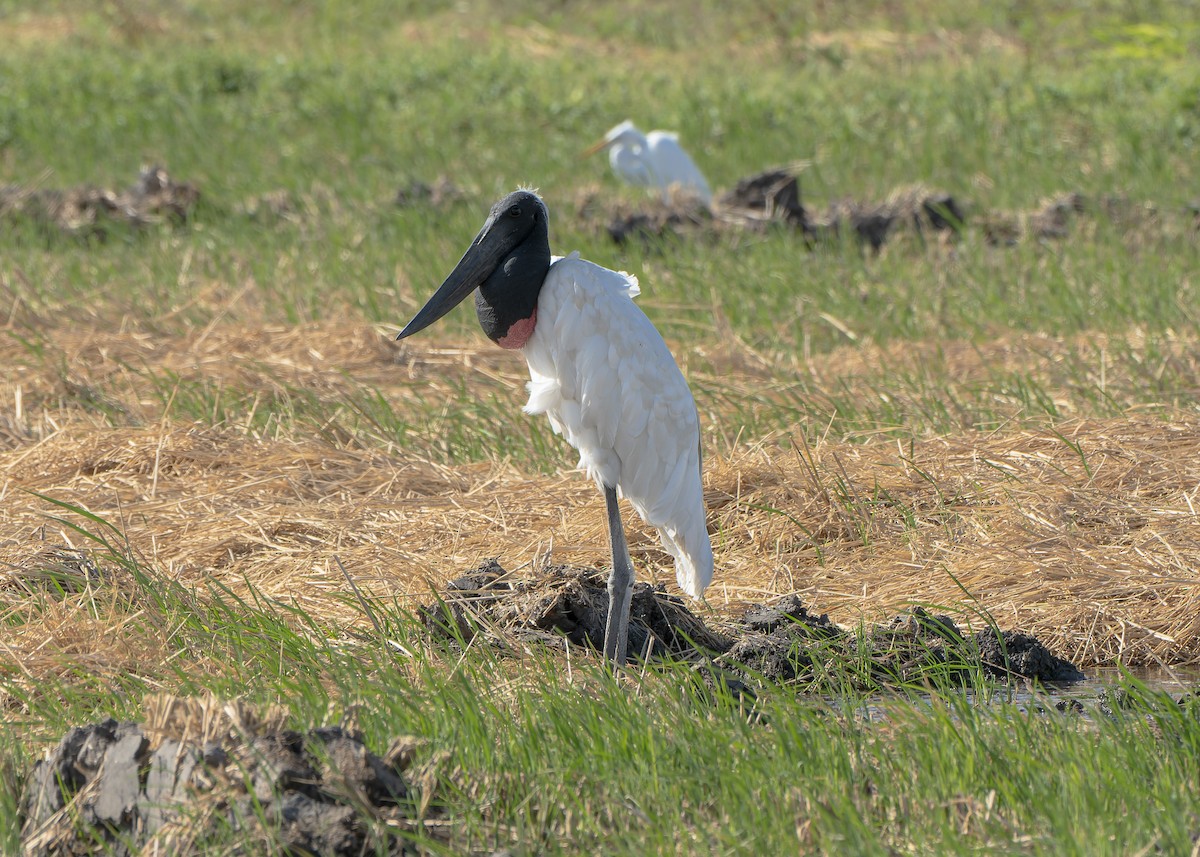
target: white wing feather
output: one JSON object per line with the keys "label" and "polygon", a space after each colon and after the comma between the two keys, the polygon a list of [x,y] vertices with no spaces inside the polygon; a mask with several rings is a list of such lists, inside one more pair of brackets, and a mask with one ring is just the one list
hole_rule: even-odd
{"label": "white wing feather", "polygon": [[662,187],[667,188],[677,185],[696,194],[706,205],[711,203],[712,195],[709,185],[697,165],[680,145],[676,134],[664,131],[651,131],[646,137],[651,165]]}
{"label": "white wing feather", "polygon": [[546,413],[555,432],[564,436],[580,453],[580,465],[599,486],[615,486],[646,522],[657,529],[664,546],[674,558],[679,586],[698,599],[712,578],[713,558],[705,521],[700,473],[699,420],[690,390],[661,336],[631,298],[639,293],[636,279],[579,259],[578,254],[555,260],[542,287],[535,330],[523,350],[531,373],[527,414]]}

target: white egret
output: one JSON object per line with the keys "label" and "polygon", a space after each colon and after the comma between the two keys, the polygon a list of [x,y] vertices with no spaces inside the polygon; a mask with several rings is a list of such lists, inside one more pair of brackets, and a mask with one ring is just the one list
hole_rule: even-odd
{"label": "white egret", "polygon": [[712,193],[702,173],[691,158],[679,144],[677,134],[657,129],[644,136],[631,121],[627,120],[612,128],[601,140],[584,152],[588,155],[607,149],[611,166],[615,174],[624,181],[632,185],[656,188],[663,194],[664,201],[669,201],[671,187],[676,187],[697,197],[706,207],[711,205]]}
{"label": "white egret", "polygon": [[493,206],[482,228],[451,274],[396,338],[408,337],[438,320],[474,291],[477,317],[486,335],[503,348],[522,350],[530,371],[528,414],[546,413],[553,429],[579,451],[579,465],[595,481],[605,496],[613,567],[608,583],[609,609],[605,630],[604,656],[616,666],[626,662],[629,614],[634,576],[619,511],[618,496],[626,497],[645,522],[655,527],[665,548],[674,558],[678,584],[683,591],[698,600],[713,576],[713,555],[705,521],[701,480],[699,418],[690,390],[660,334],[632,299],[640,292],[635,278],[580,259],[577,252],[564,258],[550,256],[547,209],[538,194],[523,188],[505,196]]}

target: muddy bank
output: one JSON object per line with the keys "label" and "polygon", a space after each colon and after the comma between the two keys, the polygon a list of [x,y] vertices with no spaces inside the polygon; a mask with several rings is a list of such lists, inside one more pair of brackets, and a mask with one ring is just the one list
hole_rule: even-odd
{"label": "muddy bank", "polygon": [[[769,682],[806,687],[848,686],[871,689],[942,679],[966,684],[980,674],[998,679],[1019,678],[1051,683],[1080,681],[1086,677],[1076,666],[1055,654],[1033,636],[1019,631],[998,629],[978,616],[975,629],[961,629],[951,616],[936,616],[918,608],[885,624],[850,631],[810,612],[795,594],[749,608],[739,618],[700,618],[683,599],[646,583],[636,583],[631,608],[629,651],[632,657],[655,659],[672,658],[714,663],[747,683]],[[469,641],[481,635],[489,643],[508,650],[532,641],[560,649],[568,645],[601,650],[607,609],[606,579],[603,572],[588,568],[551,565],[531,577],[515,577],[493,561],[452,581],[440,594],[440,602],[420,608],[423,621],[435,633]]]}
{"label": "muddy bank", "polygon": [[820,206],[805,202],[799,175],[786,169],[771,169],[745,177],[716,197],[711,213],[686,200],[665,203],[655,200],[633,207],[620,205],[603,214],[586,209],[580,217],[603,221],[603,227],[614,243],[623,244],[632,239],[658,239],[668,236],[712,241],[729,232],[764,232],[771,229],[795,230],[810,248],[848,238],[876,253],[897,236],[910,235],[922,240],[950,241],[973,229],[992,246],[1066,239],[1084,223],[1104,220],[1123,229],[1168,233],[1194,233],[1200,230],[1200,205],[1190,205],[1174,213],[1161,211],[1156,204],[1111,194],[1092,198],[1076,191],[1058,192],[1023,210],[989,210],[974,206],[944,190],[915,183],[901,185],[874,199],[835,198]]}
{"label": "muddy bank", "polygon": [[[921,240],[952,240],[968,230],[975,230],[991,245],[1010,246],[1021,242],[1065,239],[1083,222],[1104,219],[1123,228],[1178,233],[1200,231],[1200,203],[1191,203],[1175,213],[1161,211],[1155,204],[1114,195],[1090,197],[1076,191],[1058,192],[1026,210],[984,210],[943,190],[916,183],[901,185],[874,199],[834,198],[820,206],[804,200],[799,169],[794,166],[750,174],[717,195],[711,209],[689,195],[602,206],[596,193],[587,190],[575,205],[574,218],[584,227],[607,234],[615,243],[676,237],[685,240],[712,241],[730,233],[784,229],[798,231],[810,248],[848,238],[876,252],[900,234],[916,235]],[[181,224],[190,221],[201,195],[196,183],[175,180],[161,165],[143,167],[135,181],[126,189],[110,189],[88,184],[59,189],[43,188],[40,181],[0,187],[0,224],[31,220],[55,234],[103,239],[116,224],[135,229],[162,222]],[[310,199],[285,190],[271,190],[223,207],[217,200],[211,212],[268,223],[319,217],[323,207],[336,207],[336,198],[328,191]],[[425,208],[440,209],[471,201],[474,194],[443,174],[428,182],[416,177],[401,183],[383,206],[399,209]]]}
{"label": "muddy bank", "polygon": [[369,750],[355,731],[339,727],[322,727],[303,732],[282,728],[283,712],[270,712],[264,717],[239,702],[172,698],[144,723],[106,721],[71,729],[34,769],[27,780],[22,803],[24,855],[142,854],[206,853],[205,842],[233,828],[252,853],[255,843],[268,850],[273,842],[296,854],[347,855],[405,853],[401,843],[381,831],[414,829],[427,802],[406,778],[405,768],[411,757],[411,743],[397,741],[382,757]]}

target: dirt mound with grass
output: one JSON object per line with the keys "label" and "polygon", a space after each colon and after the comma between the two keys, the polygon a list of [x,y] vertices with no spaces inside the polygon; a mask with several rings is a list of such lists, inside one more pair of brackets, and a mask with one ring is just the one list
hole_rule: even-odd
{"label": "dirt mound with grass", "polygon": [[[822,685],[829,677],[867,689],[914,683],[939,676],[962,683],[981,675],[1000,679],[1019,678],[1048,682],[1072,682],[1086,678],[1075,665],[1055,654],[1031,634],[998,629],[988,617],[976,617],[979,630],[963,632],[949,615],[932,615],[919,607],[884,624],[845,630],[826,616],[811,614],[795,593],[762,605],[752,605],[738,617],[702,619],[682,599],[648,583],[636,583],[631,604],[629,650],[636,657],[651,659],[671,658],[703,662],[709,659],[745,680]],[[551,565],[532,577],[515,577],[494,560],[450,582],[434,604],[421,607],[420,614],[432,631],[466,642],[482,637],[486,642],[516,652],[532,641],[560,649],[575,646],[601,651],[608,608],[606,577],[596,569]]]}
{"label": "dirt mound with grass", "polygon": [[0,187],[0,220],[31,220],[46,228],[71,236],[104,239],[108,229],[118,224],[138,228],[161,222],[181,223],[188,220],[200,197],[200,192],[193,183],[176,181],[162,166],[152,165],[142,168],[133,184],[123,189],[109,189],[86,184],[62,189],[17,185]]}
{"label": "dirt mound with grass", "polygon": [[603,211],[591,201],[577,208],[581,218],[599,223],[615,243],[673,237],[712,240],[734,231],[762,232],[775,227],[799,231],[810,246],[848,238],[877,253],[889,242],[901,235],[916,236],[918,240],[950,241],[969,230],[977,231],[988,245],[1004,246],[1064,239],[1075,231],[1091,229],[1099,222],[1108,222],[1125,231],[1181,234],[1198,231],[1200,221],[1191,205],[1170,212],[1153,203],[1115,195],[1089,197],[1075,190],[1053,194],[1027,209],[991,211],[969,203],[944,190],[917,183],[900,185],[875,198],[833,198],[822,207],[804,201],[798,167],[768,169],[745,177],[716,197],[711,212],[689,199],[651,200],[635,204],[619,203]]}
{"label": "dirt mound with grass", "polygon": [[[1153,202],[1114,195],[1090,197],[1076,191],[1062,191],[1022,210],[988,210],[968,203],[943,190],[917,183],[903,184],[876,198],[833,197],[822,208],[804,201],[800,177],[807,164],[800,162],[747,175],[717,195],[711,209],[696,197],[680,191],[665,198],[603,204],[596,186],[581,187],[576,193],[575,219],[604,232],[617,244],[673,237],[711,241],[731,232],[760,232],[777,227],[799,230],[810,246],[847,237],[876,252],[901,233],[948,241],[973,228],[990,244],[1010,247],[1023,241],[1061,240],[1086,224],[1105,220],[1127,230],[1194,234],[1200,227],[1200,202],[1167,211]],[[67,188],[43,188],[40,180],[0,187],[0,222],[28,220],[64,235],[103,239],[115,224],[138,228],[165,221],[180,224],[189,221],[201,195],[195,183],[175,180],[162,165],[145,166],[131,186],[119,190],[84,184]],[[428,181],[415,177],[400,185],[382,206],[443,208],[457,203],[486,204],[445,176]],[[259,221],[299,220],[312,207],[285,190],[272,190],[226,205],[222,211]]]}
{"label": "dirt mound with grass", "polygon": [[295,854],[348,855],[403,852],[385,831],[412,830],[429,804],[405,777],[413,743],[398,739],[382,757],[369,750],[354,730],[335,726],[299,731],[284,728],[285,712],[273,708],[261,713],[238,701],[157,697],[150,699],[145,722],[108,720],[72,729],[34,766],[24,792],[22,838],[24,855],[141,854],[206,854],[205,843],[222,832],[237,828],[248,851],[274,843]]}

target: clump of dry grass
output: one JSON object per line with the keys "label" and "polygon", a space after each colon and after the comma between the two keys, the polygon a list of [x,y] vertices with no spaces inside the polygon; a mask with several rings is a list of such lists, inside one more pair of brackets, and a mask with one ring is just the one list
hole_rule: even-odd
{"label": "clump of dry grass", "polygon": [[[1082,663],[1192,662],[1197,658],[1196,567],[1200,552],[1194,504],[1200,480],[1197,458],[1200,422],[1191,415],[1169,422],[1146,419],[1071,422],[1048,430],[934,439],[908,445],[881,443],[762,449],[712,464],[709,483],[724,495],[713,500],[728,563],[721,587],[731,598],[748,596],[757,576],[761,594],[796,589],[843,621],[859,615],[872,618],[908,602],[983,609],[1004,625],[1032,632],[1061,654]],[[757,545],[755,561],[742,552]]]}

